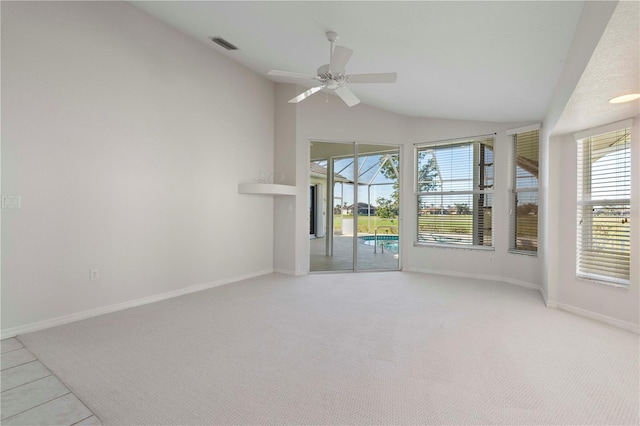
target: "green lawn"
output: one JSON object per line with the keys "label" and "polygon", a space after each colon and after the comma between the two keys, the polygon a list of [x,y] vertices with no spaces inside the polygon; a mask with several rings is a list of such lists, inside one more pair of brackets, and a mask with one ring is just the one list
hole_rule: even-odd
{"label": "green lawn", "polygon": [[473,229],[473,223],[472,225],[473,215],[425,215],[418,218],[418,223],[419,231],[423,232],[455,234],[471,234]]}
{"label": "green lawn", "polygon": [[521,215],[517,217],[517,221],[518,237],[522,237],[537,238],[538,217],[534,215]]}
{"label": "green lawn", "polygon": [[[463,234],[471,234],[473,231],[473,215],[425,215],[420,217],[418,222],[420,231],[436,233]],[[527,216],[518,216],[518,236],[522,237],[537,238],[537,216]],[[491,219],[490,214],[485,214],[485,221],[489,228]]]}
{"label": "green lawn", "polygon": [[[426,215],[418,217],[418,225],[421,232],[449,234],[472,234],[473,230],[472,219],[473,221],[473,215]],[[385,219],[374,216],[368,217],[365,215],[358,216],[358,233],[369,233],[373,234],[376,228],[380,226],[391,226],[398,227],[398,219]],[[517,218],[518,222],[518,238],[531,239],[537,243],[538,233],[537,225],[538,217],[530,215],[522,215]],[[595,217],[595,231],[598,236],[606,237],[608,225],[606,221],[610,219],[605,218]],[[342,228],[342,217],[339,215],[334,215],[334,230],[339,232]],[[385,229],[380,229],[378,233],[395,233],[395,230],[387,228]],[[630,226],[627,222],[619,232],[623,233],[628,232]],[[489,226],[491,219],[490,214],[485,214],[485,220]],[[352,215],[344,215],[344,219],[353,219]]]}

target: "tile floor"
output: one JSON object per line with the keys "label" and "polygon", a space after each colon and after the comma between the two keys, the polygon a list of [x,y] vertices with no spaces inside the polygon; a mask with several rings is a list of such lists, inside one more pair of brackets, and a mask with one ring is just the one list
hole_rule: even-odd
{"label": "tile floor", "polygon": [[[334,252],[332,257],[326,255],[326,238],[318,238],[310,239],[310,271],[346,271],[353,270],[353,235],[340,235],[336,234],[334,237]],[[359,241],[358,244],[358,270],[395,270],[399,269],[399,254],[388,251],[382,252],[379,248],[375,254],[372,246],[366,245]]]}
{"label": "tile floor", "polygon": [[1,361],[1,412],[0,424],[5,425],[31,425],[35,426],[46,425],[102,425],[101,421],[31,353],[15,338],[11,338],[0,341]]}

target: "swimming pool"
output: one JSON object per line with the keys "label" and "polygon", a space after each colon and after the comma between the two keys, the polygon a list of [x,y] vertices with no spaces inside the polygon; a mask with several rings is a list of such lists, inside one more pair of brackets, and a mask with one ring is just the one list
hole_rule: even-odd
{"label": "swimming pool", "polygon": [[377,240],[378,247],[383,247],[383,250],[388,250],[397,254],[399,250],[399,236],[392,234],[383,234],[381,235],[366,235],[358,237],[359,241],[364,244],[373,247]]}

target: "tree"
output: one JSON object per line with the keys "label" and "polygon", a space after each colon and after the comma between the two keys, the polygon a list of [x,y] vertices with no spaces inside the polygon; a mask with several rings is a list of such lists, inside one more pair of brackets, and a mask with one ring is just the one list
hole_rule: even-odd
{"label": "tree", "polygon": [[[391,218],[397,217],[399,210],[399,175],[400,171],[399,160],[399,154],[381,156],[381,174],[388,179],[393,180],[393,191],[391,195],[391,199],[379,198],[375,201],[378,205],[377,215],[380,217]],[[436,179],[438,175],[435,160],[436,159],[432,157],[426,160],[427,152],[423,151],[418,153],[420,167],[418,171],[418,180],[421,191],[429,191],[437,188],[439,184]],[[388,214],[392,216],[382,216]]]}
{"label": "tree", "polygon": [[456,209],[458,215],[466,215],[471,214],[471,211],[467,203],[459,203],[461,204],[456,203],[455,205]]}
{"label": "tree", "polygon": [[440,184],[437,180],[438,172],[435,158],[430,151],[418,151],[418,163],[420,166],[418,170],[418,188],[420,192],[428,192],[438,188]]}
{"label": "tree", "polygon": [[392,219],[398,217],[398,204],[397,199],[393,200],[387,199],[382,197],[376,198],[377,208],[376,213],[378,217],[383,218],[387,218]]}
{"label": "tree", "polygon": [[399,178],[398,174],[400,173],[399,166],[399,158],[398,154],[393,154],[380,157],[381,166],[380,173],[388,179],[393,180],[393,191],[391,195],[391,199],[380,197],[376,199],[377,207],[377,216],[384,218],[394,218],[398,216],[399,208]]}

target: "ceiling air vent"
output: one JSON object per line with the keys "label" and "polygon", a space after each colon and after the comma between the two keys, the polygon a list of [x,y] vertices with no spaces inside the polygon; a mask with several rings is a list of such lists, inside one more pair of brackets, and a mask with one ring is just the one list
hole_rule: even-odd
{"label": "ceiling air vent", "polygon": [[238,48],[224,39],[220,37],[211,37],[211,40],[217,44],[228,50],[238,50]]}

